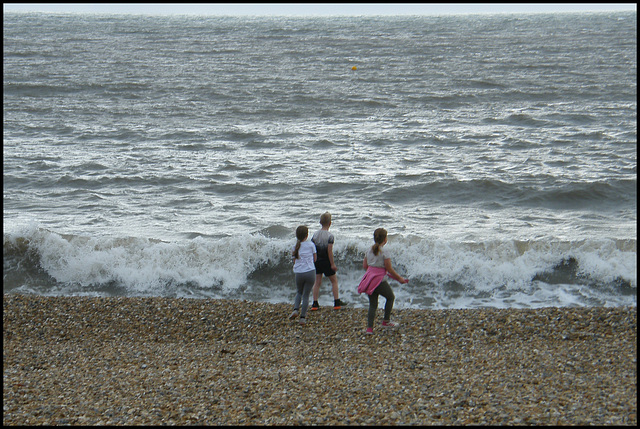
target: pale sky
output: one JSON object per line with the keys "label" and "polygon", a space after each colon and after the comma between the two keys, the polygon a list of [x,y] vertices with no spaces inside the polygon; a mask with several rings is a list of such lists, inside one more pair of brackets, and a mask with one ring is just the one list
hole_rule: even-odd
{"label": "pale sky", "polygon": [[168,15],[175,14],[202,15],[226,15],[243,16],[252,15],[269,16],[321,16],[344,15],[354,16],[365,15],[436,15],[469,14],[522,13],[589,12],[620,11],[636,11],[636,3],[530,3],[454,3],[290,3],[190,3],[182,4],[161,3],[157,4],[135,3],[25,3],[3,3],[3,12],[30,11],[53,12],[138,14]]}

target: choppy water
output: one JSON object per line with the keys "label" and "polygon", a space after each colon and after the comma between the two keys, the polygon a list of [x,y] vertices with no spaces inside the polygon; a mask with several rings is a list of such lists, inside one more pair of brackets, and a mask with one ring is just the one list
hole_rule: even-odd
{"label": "choppy water", "polygon": [[[362,259],[376,227],[387,228],[395,269],[412,280],[406,285],[394,284],[397,308],[445,308],[637,305],[637,18],[631,13],[417,17],[251,18],[217,17],[31,14],[4,13],[3,250],[3,292],[54,295],[145,295],[215,297],[292,303],[294,290],[289,252],[295,241],[294,228],[303,223],[316,230],[321,212],[331,211],[341,297],[353,306],[367,306],[366,297],[356,295]],[[320,302],[331,303],[330,287],[325,280]]]}

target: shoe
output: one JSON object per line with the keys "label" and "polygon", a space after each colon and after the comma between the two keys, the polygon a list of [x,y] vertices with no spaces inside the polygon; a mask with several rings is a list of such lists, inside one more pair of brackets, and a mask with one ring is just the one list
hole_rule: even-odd
{"label": "shoe", "polygon": [[373,335],[373,328],[367,328],[365,332],[366,335]]}
{"label": "shoe", "polygon": [[337,300],[335,300],[333,309],[339,309],[345,304],[339,299]]}
{"label": "shoe", "polygon": [[289,317],[290,320],[292,320],[298,317],[299,313],[298,314],[298,310],[294,310]]}
{"label": "shoe", "polygon": [[382,327],[387,328],[395,328],[399,326],[398,324],[390,321],[389,322],[385,321],[382,322]]}
{"label": "shoe", "polygon": [[317,301],[314,301],[310,309],[310,310],[314,311],[319,310],[320,307]]}
{"label": "shoe", "polygon": [[302,317],[299,320],[300,325],[305,325],[306,323],[306,318]]}

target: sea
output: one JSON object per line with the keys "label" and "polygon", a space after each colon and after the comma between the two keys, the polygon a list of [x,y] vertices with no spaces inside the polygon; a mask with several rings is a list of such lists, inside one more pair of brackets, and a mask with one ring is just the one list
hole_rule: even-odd
{"label": "sea", "polygon": [[[396,296],[395,309],[448,309],[637,306],[637,17],[635,11],[608,13],[294,17],[13,13],[3,14],[3,294],[198,298],[293,304],[295,291],[291,252],[298,224],[317,231],[321,214],[331,212],[340,299],[353,308],[368,308],[368,297],[356,294],[365,252],[373,243],[373,230],[385,227],[393,268],[410,283],[390,282]],[[324,278],[320,291],[320,306],[333,305],[330,282]]]}

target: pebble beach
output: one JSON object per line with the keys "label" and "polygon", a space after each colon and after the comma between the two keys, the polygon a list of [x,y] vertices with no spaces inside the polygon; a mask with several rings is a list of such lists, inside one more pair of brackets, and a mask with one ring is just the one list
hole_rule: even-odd
{"label": "pebble beach", "polygon": [[229,300],[103,297],[52,297],[7,294],[3,295],[3,425],[626,425],[637,426],[637,319],[635,307],[441,310],[395,309],[391,318],[401,326],[394,329],[381,329],[382,308],[378,314],[373,335],[365,335],[366,309],[324,307],[309,313],[306,326],[289,319],[291,305]]}

